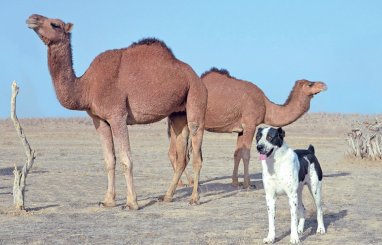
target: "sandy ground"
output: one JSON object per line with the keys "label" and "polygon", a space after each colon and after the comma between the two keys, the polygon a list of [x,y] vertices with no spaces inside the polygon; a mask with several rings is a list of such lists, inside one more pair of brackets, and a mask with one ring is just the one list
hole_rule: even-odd
{"label": "sandy ground", "polygon": [[[157,203],[158,197],[164,194],[172,177],[172,170],[167,157],[168,142],[165,121],[150,125],[129,127],[133,156],[135,181],[140,211],[121,210],[126,198],[124,177],[117,165],[117,207],[107,209],[98,207],[97,203],[102,200],[106,189],[106,178],[100,142],[89,119],[27,119],[21,120],[30,143],[37,153],[35,164],[27,180],[26,206],[28,211],[22,214],[12,212],[12,188],[13,180],[12,167],[14,163],[22,165],[26,157],[10,120],[0,120],[0,244],[260,244],[267,233],[267,214],[261,178],[261,166],[256,152],[253,148],[250,170],[253,189],[247,190],[230,186],[233,166],[233,155],[236,134],[220,134],[206,133],[203,145],[204,161],[201,176],[201,204],[197,206],[188,206],[191,191],[189,187],[178,188],[173,203]],[[316,235],[315,207],[306,188],[304,192],[304,202],[307,209],[307,221],[301,239],[303,244],[382,244],[382,162],[363,161],[346,157],[346,133],[351,127],[352,121],[363,117],[355,115],[309,114],[286,128],[286,140],[291,147],[302,148],[313,143],[324,172],[323,192],[324,223],[328,233],[324,235]],[[289,244],[290,216],[286,196],[278,198],[276,218],[276,244]]]}

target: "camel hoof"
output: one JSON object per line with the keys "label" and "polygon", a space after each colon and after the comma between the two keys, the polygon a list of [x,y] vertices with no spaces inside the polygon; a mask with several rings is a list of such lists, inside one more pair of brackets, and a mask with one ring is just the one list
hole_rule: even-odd
{"label": "camel hoof", "polygon": [[254,189],[254,186],[253,186],[249,184],[243,184],[243,189],[249,190]]}
{"label": "camel hoof", "polygon": [[114,201],[110,202],[100,202],[98,203],[99,207],[106,208],[114,207],[116,206],[116,202]]}
{"label": "camel hoof", "polygon": [[161,196],[157,199],[161,202],[172,202],[172,197],[167,197],[165,194],[164,196]]}
{"label": "camel hoof", "polygon": [[180,179],[177,185],[179,187],[185,187],[185,185]]}
{"label": "camel hoof", "polygon": [[133,203],[131,204],[127,204],[122,206],[122,210],[126,210],[127,209],[135,211],[135,210],[139,210],[139,207],[137,203]]}
{"label": "camel hoof", "polygon": [[199,197],[195,198],[192,198],[189,202],[189,204],[193,206],[198,205],[200,204],[199,199]]}
{"label": "camel hoof", "polygon": [[239,185],[239,184],[238,180],[233,180],[231,185],[234,187],[238,187]]}

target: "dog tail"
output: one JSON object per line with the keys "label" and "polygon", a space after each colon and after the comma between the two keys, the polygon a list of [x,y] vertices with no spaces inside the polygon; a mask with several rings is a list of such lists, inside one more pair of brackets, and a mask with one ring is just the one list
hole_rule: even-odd
{"label": "dog tail", "polygon": [[309,145],[308,150],[309,151],[313,154],[315,154],[315,150],[313,146],[314,145]]}

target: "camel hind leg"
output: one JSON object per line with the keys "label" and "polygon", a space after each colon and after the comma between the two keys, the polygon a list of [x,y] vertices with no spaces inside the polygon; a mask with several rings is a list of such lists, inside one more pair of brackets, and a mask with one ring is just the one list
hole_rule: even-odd
{"label": "camel hind leg", "polygon": [[203,138],[205,122],[205,116],[207,105],[207,89],[198,77],[197,80],[190,81],[190,87],[187,99],[186,108],[187,119],[188,127],[190,131],[192,146],[192,157],[194,178],[194,182],[192,194],[190,204],[199,204],[199,183],[200,173],[202,165],[202,152],[201,150]]}
{"label": "camel hind leg", "polygon": [[[168,155],[169,159],[174,171],[175,172],[177,164],[177,155],[176,138],[177,138],[175,130],[173,125],[175,120],[174,116],[169,116],[168,121],[168,130],[169,142],[170,140]],[[184,170],[184,174],[185,174],[188,181],[188,185],[191,186],[193,185],[193,181],[192,178],[188,172],[186,168]],[[189,161],[189,153],[190,151],[191,150],[187,149],[186,160],[186,167]],[[187,121],[186,122],[186,117],[187,116],[183,115],[181,116],[177,116],[177,118],[179,117],[184,117],[177,120],[184,120],[185,124]],[[178,183],[179,188],[184,186],[184,185],[181,179],[180,179]],[[188,143],[187,146],[189,146]]]}
{"label": "camel hind leg", "polygon": [[243,131],[243,133],[239,133],[235,152],[234,157],[234,167],[232,179],[232,185],[234,186],[238,186],[238,170],[239,164],[241,159],[243,159],[244,171],[244,177],[243,188],[247,189],[248,188],[250,187],[249,164],[250,160],[250,153],[253,139],[255,130],[253,129],[248,129],[248,128]]}
{"label": "camel hind leg", "polygon": [[169,188],[164,196],[159,199],[167,202],[171,201],[182,174],[186,166],[187,145],[189,134],[189,130],[187,126],[187,122],[185,117],[178,117],[170,116],[169,118],[171,126],[170,146],[169,153],[170,159],[174,168],[174,173],[172,181]]}

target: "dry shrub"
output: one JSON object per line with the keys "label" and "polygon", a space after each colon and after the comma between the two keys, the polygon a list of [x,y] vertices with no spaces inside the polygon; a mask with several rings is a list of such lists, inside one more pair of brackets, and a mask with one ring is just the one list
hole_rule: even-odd
{"label": "dry shrub", "polygon": [[377,119],[373,120],[375,121],[370,122],[364,121],[366,122],[356,122],[353,126],[351,132],[348,133],[348,143],[350,148],[349,153],[350,155],[364,159],[377,160],[382,159],[382,123]]}

